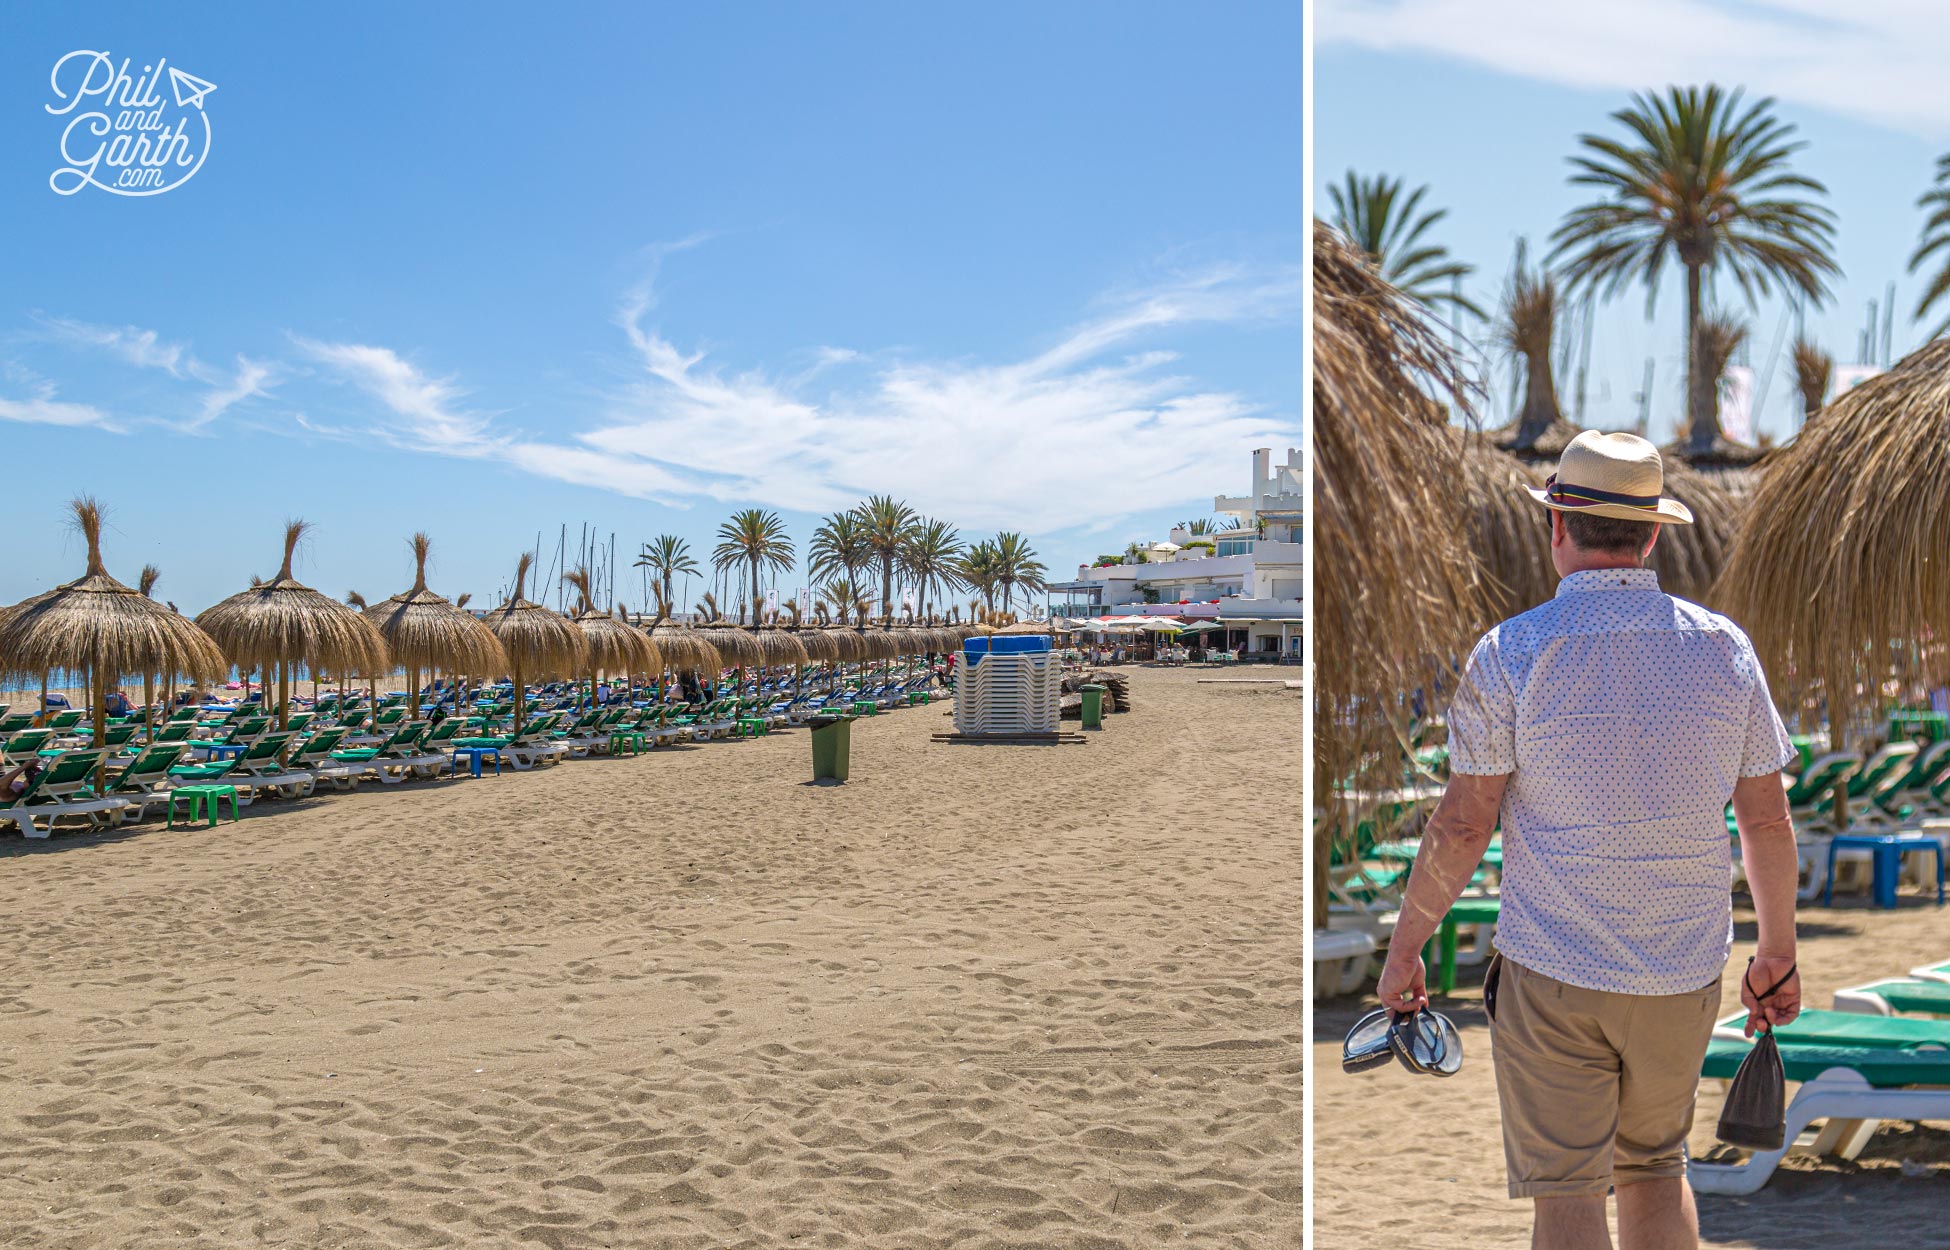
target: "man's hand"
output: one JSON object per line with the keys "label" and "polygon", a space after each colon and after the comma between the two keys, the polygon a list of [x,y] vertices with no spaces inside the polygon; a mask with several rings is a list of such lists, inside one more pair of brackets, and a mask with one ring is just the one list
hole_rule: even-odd
{"label": "man's hand", "polygon": [[[1792,972],[1796,962],[1793,957],[1774,957],[1756,956],[1744,973],[1740,998],[1748,1013],[1744,1034],[1752,1039],[1759,1023],[1765,1021],[1771,1029],[1790,1022],[1798,1016],[1801,1005],[1801,991],[1798,972]],[[1764,1001],[1757,1000],[1754,995],[1767,990],[1784,977],[1785,981]]]}
{"label": "man's hand", "polygon": [[1425,967],[1417,947],[1392,944],[1376,989],[1383,1006],[1397,1012],[1414,1012],[1428,1005]]}

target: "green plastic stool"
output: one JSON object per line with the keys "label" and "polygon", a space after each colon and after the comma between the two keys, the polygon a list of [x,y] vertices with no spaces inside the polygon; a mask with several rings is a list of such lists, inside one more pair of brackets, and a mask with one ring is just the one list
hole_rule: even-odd
{"label": "green plastic stool", "polygon": [[876,715],[878,710],[878,704],[870,700],[856,700],[853,705],[854,714],[870,716]]}
{"label": "green plastic stool", "polygon": [[610,734],[610,754],[617,755],[625,753],[625,747],[629,748],[627,754],[636,755],[645,749],[646,735],[635,731],[623,731]]}
{"label": "green plastic stool", "polygon": [[[1500,897],[1465,897],[1459,899],[1445,916],[1437,935],[1430,943],[1440,951],[1433,990],[1445,995],[1454,991],[1459,924],[1496,924],[1500,917]],[[1424,955],[1425,961],[1434,952],[1425,947]]]}
{"label": "green plastic stool", "polygon": [[754,738],[767,732],[767,727],[764,718],[739,718],[737,723],[740,734],[746,737]]}
{"label": "green plastic stool", "polygon": [[178,787],[171,791],[166,828],[173,828],[179,803],[186,799],[190,802],[189,825],[207,816],[207,827],[215,827],[219,820],[221,800],[228,798],[231,805],[231,821],[239,819],[237,793],[234,785],[201,784]]}
{"label": "green plastic stool", "polygon": [[908,706],[925,705],[929,704],[931,700],[929,692],[921,691],[910,691],[907,696]]}

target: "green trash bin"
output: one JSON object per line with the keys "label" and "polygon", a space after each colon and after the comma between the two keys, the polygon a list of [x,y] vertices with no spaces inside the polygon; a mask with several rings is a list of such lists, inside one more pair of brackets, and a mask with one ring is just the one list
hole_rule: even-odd
{"label": "green trash bin", "polygon": [[850,726],[854,718],[850,716],[815,716],[810,719],[814,779],[844,782],[848,779],[850,762]]}
{"label": "green trash bin", "polygon": [[1102,702],[1106,686],[1094,684],[1086,684],[1081,687],[1081,724],[1083,729],[1102,729]]}

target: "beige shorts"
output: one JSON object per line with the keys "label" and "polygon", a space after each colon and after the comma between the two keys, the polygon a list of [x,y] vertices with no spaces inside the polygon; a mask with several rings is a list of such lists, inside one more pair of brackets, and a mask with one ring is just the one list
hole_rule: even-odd
{"label": "beige shorts", "polygon": [[1601,1195],[1615,1185],[1684,1175],[1683,1144],[1691,1129],[1702,1063],[1721,1001],[1720,981],[1690,993],[1656,996],[1608,992],[1568,985],[1505,960],[1497,992],[1492,1045],[1504,1136],[1509,1193],[1512,1198]]}

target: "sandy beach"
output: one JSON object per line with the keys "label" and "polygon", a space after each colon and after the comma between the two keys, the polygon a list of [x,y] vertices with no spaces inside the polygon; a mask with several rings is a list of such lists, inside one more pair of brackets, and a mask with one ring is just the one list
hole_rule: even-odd
{"label": "sandy beach", "polygon": [[6,1244],[48,1247],[1092,1247],[1286,1247],[1299,1245],[1303,954],[1300,943],[1300,692],[1277,685],[1198,685],[1202,671],[1129,668],[1135,706],[1087,745],[1022,749],[931,744],[949,725],[940,704],[857,723],[850,785],[811,786],[805,731],[540,771],[257,805],[235,826],[0,843],[0,907],[11,941],[0,993],[0,1215]]}
{"label": "sandy beach", "polygon": [[[1371,995],[1321,1002],[1316,1013],[1315,1219],[1319,1246],[1333,1248],[1437,1246],[1520,1247],[1528,1245],[1530,1203],[1505,1199],[1502,1148],[1487,1024],[1482,1011],[1481,967],[1461,970],[1457,995],[1436,1005],[1464,1030],[1465,1070],[1445,1082],[1415,1078],[1396,1068],[1360,1075],[1344,1074],[1339,1067],[1340,1040],[1358,1016],[1377,1005]],[[1832,1250],[1846,1246],[1950,1247],[1950,1131],[1940,1126],[1884,1125],[1857,1161],[1791,1155],[1762,1191],[1749,1197],[1700,1197],[1703,1246],[1765,1250]],[[1950,955],[1950,913],[1906,891],[1896,912],[1873,911],[1860,896],[1799,913],[1799,956],[1807,1006],[1828,1007],[1834,991]],[[1753,911],[1736,894],[1736,951],[1724,981],[1723,1015],[1738,1011],[1738,976],[1754,941]],[[1719,1102],[1717,1083],[1707,1085],[1688,1146],[1697,1155],[1712,1149]]]}

